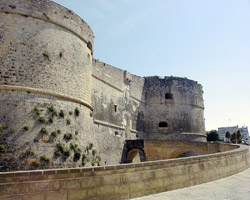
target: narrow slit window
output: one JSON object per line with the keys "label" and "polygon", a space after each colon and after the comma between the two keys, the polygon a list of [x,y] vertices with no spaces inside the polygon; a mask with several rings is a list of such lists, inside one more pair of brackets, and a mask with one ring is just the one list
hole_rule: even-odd
{"label": "narrow slit window", "polygon": [[159,127],[164,128],[168,127],[168,123],[166,122],[160,122],[159,125]]}
{"label": "narrow slit window", "polygon": [[91,42],[88,42],[87,45],[87,46],[92,52],[92,46]]}
{"label": "narrow slit window", "polygon": [[165,99],[173,99],[173,93],[169,92],[165,94]]}
{"label": "narrow slit window", "polygon": [[114,105],[114,112],[117,112],[117,105]]}

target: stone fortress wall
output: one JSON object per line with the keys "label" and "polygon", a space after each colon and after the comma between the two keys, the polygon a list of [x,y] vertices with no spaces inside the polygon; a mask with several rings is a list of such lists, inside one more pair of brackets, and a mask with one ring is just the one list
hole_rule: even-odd
{"label": "stone fortress wall", "polygon": [[[1,0],[0,3],[0,50],[0,106],[1,144],[4,144],[7,149],[6,155],[0,157],[4,168],[9,168],[8,163],[12,163],[12,167],[17,167],[26,168],[24,166],[32,163],[36,164],[36,159],[43,155],[52,160],[55,150],[55,144],[65,141],[64,134],[68,134],[68,138],[72,137],[72,143],[82,149],[87,145],[91,144],[95,147],[97,146],[96,139],[93,133],[93,124],[91,100],[92,76],[92,55],[93,33],[87,24],[79,17],[67,9],[59,5],[47,0],[39,1],[30,0],[24,1],[13,0],[9,1]],[[66,161],[61,163],[61,156],[51,162],[55,166],[67,166],[78,165],[80,161],[74,163]],[[66,155],[70,142],[65,142],[65,153]],[[56,132],[52,137],[51,132]]]}
{"label": "stone fortress wall", "polygon": [[[0,164],[0,181],[0,199],[70,199],[125,199],[198,184],[222,178],[243,171],[249,167],[249,149],[245,146],[210,143],[206,142],[203,112],[204,108],[201,85],[196,82],[185,78],[169,77],[140,77],[97,60],[93,58],[93,32],[85,22],[71,11],[55,3],[45,0],[0,0]],[[137,144],[143,143],[144,152],[149,162],[116,165],[121,162],[123,151],[130,142]],[[133,149],[128,152],[129,160],[137,159],[141,149]],[[192,157],[178,159],[167,159],[188,156],[197,155]],[[31,169],[32,171],[17,171]],[[6,172],[11,169],[15,172]]]}
{"label": "stone fortress wall", "polygon": [[199,141],[206,142],[204,122],[204,110],[202,86],[196,82],[185,78],[171,77],[158,78],[157,76],[153,77],[140,77],[123,70],[114,67],[94,59],[93,62],[93,76],[92,103],[94,110],[95,131],[100,149],[101,157],[105,160],[107,164],[114,164],[120,162],[123,146],[125,140],[134,139],[176,140]]}
{"label": "stone fortress wall", "polygon": [[79,166],[83,165],[112,164],[120,164],[125,140],[137,139],[206,141],[204,124],[202,86],[196,82],[185,78],[169,77],[162,78],[156,77],[140,77],[92,58],[93,50],[93,32],[85,22],[71,11],[57,4],[47,0],[34,1],[0,0],[0,35],[0,66],[0,135],[0,140],[6,149],[4,154],[1,158],[1,165],[3,169],[11,168],[16,169],[20,166],[25,169],[33,163],[37,165],[36,161],[43,155],[50,160],[49,166],[45,163],[47,167]]}

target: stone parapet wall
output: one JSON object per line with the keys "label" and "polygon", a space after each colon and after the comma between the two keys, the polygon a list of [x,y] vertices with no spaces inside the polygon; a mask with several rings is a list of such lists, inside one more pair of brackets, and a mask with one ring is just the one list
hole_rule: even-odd
{"label": "stone parapet wall", "polygon": [[226,177],[237,173],[249,168],[249,148],[245,146],[241,146],[234,150],[208,155],[177,159],[156,161],[134,164],[130,164],[110,166],[89,168],[62,169],[54,170],[28,171],[18,172],[10,172],[0,173],[0,200],[22,200],[31,199],[48,200],[52,199],[71,200],[81,200],[86,199],[91,200],[104,199],[127,199],[181,188],[203,183]]}
{"label": "stone parapet wall", "polygon": [[236,149],[240,146],[230,144],[211,142],[203,142],[181,141],[169,141],[149,140],[144,140],[144,150],[148,161],[161,160],[166,159],[175,158],[182,154],[191,152],[196,155],[201,155],[212,154],[214,153],[227,151]]}

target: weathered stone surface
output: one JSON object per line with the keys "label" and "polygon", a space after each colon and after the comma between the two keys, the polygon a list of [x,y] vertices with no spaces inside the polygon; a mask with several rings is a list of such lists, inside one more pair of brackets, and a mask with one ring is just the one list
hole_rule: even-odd
{"label": "weathered stone surface", "polygon": [[[89,199],[125,199],[162,192],[199,184],[219,179],[241,172],[249,167],[249,148],[244,146],[238,146],[239,148],[229,151],[207,155],[177,159],[157,161],[150,161],[142,165],[131,164],[111,166],[108,169],[109,173],[105,173],[105,167],[96,167],[91,170],[99,173],[89,173],[89,168],[78,170],[78,172],[67,169],[55,169],[55,174],[49,176],[49,181],[44,169],[41,173],[19,172],[21,173],[10,172],[0,173],[0,199],[22,198],[27,199],[38,199],[46,200],[55,198],[72,200]],[[116,169],[122,166],[122,171]],[[226,162],[229,165],[222,165]],[[6,175],[11,178],[6,179]],[[84,174],[85,170],[88,173]],[[232,148],[236,146],[234,144]]]}

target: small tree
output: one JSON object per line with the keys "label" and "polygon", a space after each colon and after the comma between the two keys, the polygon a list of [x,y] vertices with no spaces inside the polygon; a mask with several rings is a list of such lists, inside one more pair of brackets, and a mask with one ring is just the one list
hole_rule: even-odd
{"label": "small tree", "polygon": [[207,141],[219,141],[220,139],[219,134],[217,130],[212,130],[208,132],[207,133]]}
{"label": "small tree", "polygon": [[237,134],[234,132],[231,137],[232,144],[233,143],[237,143]]}
{"label": "small tree", "polygon": [[241,144],[242,140],[242,136],[240,132],[240,130],[238,130],[236,134],[237,143]]}
{"label": "small tree", "polygon": [[225,135],[227,143],[228,142],[230,142],[231,136],[231,134],[228,130]]}

